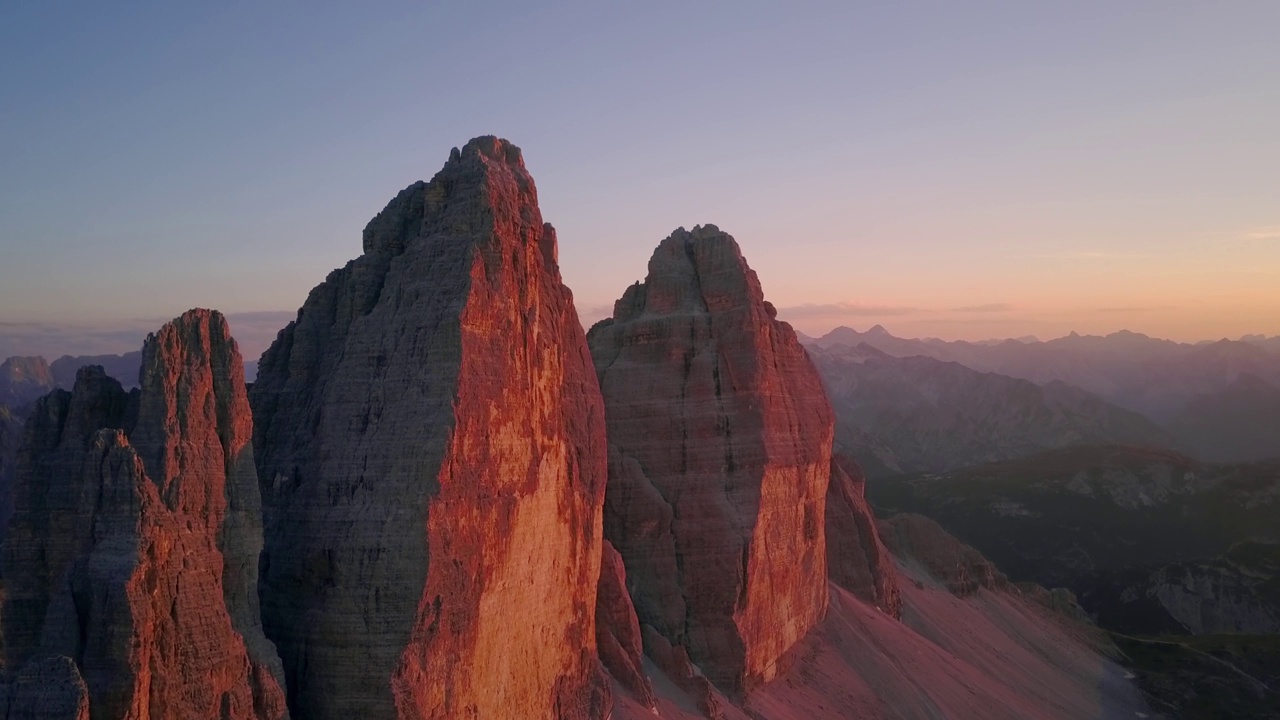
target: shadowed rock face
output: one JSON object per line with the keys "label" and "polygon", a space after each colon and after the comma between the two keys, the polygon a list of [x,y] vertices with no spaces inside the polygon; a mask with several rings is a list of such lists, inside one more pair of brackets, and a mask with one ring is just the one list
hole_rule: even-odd
{"label": "shadowed rock face", "polygon": [[955,595],[963,597],[975,594],[981,589],[997,590],[1014,588],[1005,575],[971,546],[962,543],[932,520],[921,515],[903,513],[881,521],[879,527],[886,544],[904,565],[914,567],[937,580]]}
{"label": "shadowed rock face", "polygon": [[621,557],[606,539],[602,544],[602,562],[597,597],[596,621],[597,625],[597,644],[602,663],[612,676],[616,679],[645,706],[652,708],[655,702],[652,686],[643,669],[643,641],[634,608],[626,587],[625,568]]}
{"label": "shadowed rock face", "polygon": [[[672,234],[654,252],[645,282],[632,285],[615,305],[614,314],[591,329],[589,340],[605,400],[609,442],[609,479],[605,517],[605,534],[622,554],[639,622],[687,655],[718,687],[741,694],[776,675],[778,659],[822,617],[827,599],[824,508],[831,458],[833,419],[818,376],[790,326],[778,321],[732,237],[710,225]],[[647,641],[646,650],[654,659],[671,654]]]}
{"label": "shadowed rock face", "polygon": [[534,186],[517,147],[491,136],[468,142],[429,183],[415,183],[399,194],[364,230],[364,255],[328,276],[262,358],[251,396],[267,519],[263,619],[285,662],[292,709],[308,718],[600,717],[606,711],[608,691],[596,656],[594,615],[601,550],[600,515],[606,476],[603,407],[582,328],[558,270],[554,229],[542,223]]}
{"label": "shadowed rock face", "polygon": [[[9,717],[41,717],[49,707],[65,707],[62,717],[81,717],[86,706],[93,718],[168,717],[286,718],[280,661],[262,631],[257,608],[257,562],[261,541],[261,516],[250,441],[251,427],[240,357],[220,313],[192,310],[147,339],[140,390],[129,395],[96,365],[80,369],[72,392],[57,391],[37,401],[20,454],[13,517],[3,553],[7,591],[3,613],[6,667],[17,670]],[[59,693],[25,686],[32,676]]]}
{"label": "shadowed rock face", "polygon": [[64,656],[55,656],[33,662],[22,668],[9,687],[0,689],[0,706],[6,710],[5,716],[6,720],[90,720],[88,691],[74,661]]}
{"label": "shadowed rock face", "polygon": [[892,557],[880,540],[875,519],[864,496],[865,477],[857,463],[845,457],[837,456],[831,462],[831,477],[826,500],[825,525],[828,572],[831,581],[851,592],[857,597],[897,618],[901,613],[901,599]]}
{"label": "shadowed rock face", "polygon": [[17,452],[22,433],[22,424],[20,415],[4,404],[0,403],[0,543],[4,539],[13,505],[13,477],[15,469]]}

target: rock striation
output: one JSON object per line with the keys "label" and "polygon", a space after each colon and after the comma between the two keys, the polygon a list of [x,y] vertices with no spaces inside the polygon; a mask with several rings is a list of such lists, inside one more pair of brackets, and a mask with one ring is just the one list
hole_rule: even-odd
{"label": "rock striation", "polygon": [[7,591],[3,611],[6,668],[17,673],[9,693],[8,717],[158,718],[162,717],[287,718],[280,661],[262,631],[257,602],[257,564],[262,538],[260,505],[251,446],[251,423],[239,354],[220,313],[197,310],[183,315],[146,340],[140,390],[128,394],[96,365],[80,369],[72,392],[58,390],[37,401],[25,431],[15,490],[15,511],[2,552]]}
{"label": "rock striation", "polygon": [[[732,237],[709,225],[673,232],[653,253],[646,280],[629,288],[615,305],[613,316],[593,326],[588,337],[605,401],[609,446],[609,478],[605,514],[605,535],[621,554],[648,655],[656,660],[685,656],[720,689],[739,696],[777,675],[780,657],[822,618],[827,600],[824,512],[831,458],[833,417],[817,374],[790,326],[779,321]],[[681,668],[663,667],[669,675],[681,675]]]}
{"label": "rock striation", "polygon": [[901,600],[893,558],[880,539],[875,518],[864,496],[866,479],[857,463],[844,456],[837,455],[832,459],[830,480],[826,498],[825,521],[826,548],[829,579],[866,602],[897,618],[901,617]]}
{"label": "rock striation", "polygon": [[251,399],[267,522],[263,583],[263,619],[284,660],[292,711],[307,718],[603,717],[609,690],[597,659],[595,615],[606,460],[603,407],[583,330],[558,268],[555,231],[541,220],[535,187],[517,147],[495,137],[480,137],[457,149],[431,182],[415,182],[394,198],[364,230],[363,255],[328,276],[260,360]]}

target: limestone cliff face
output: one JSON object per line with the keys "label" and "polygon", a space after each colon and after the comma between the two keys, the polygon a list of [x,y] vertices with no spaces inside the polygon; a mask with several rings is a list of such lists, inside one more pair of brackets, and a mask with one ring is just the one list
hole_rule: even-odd
{"label": "limestone cliff face", "polygon": [[[14,515],[3,551],[7,592],[3,610],[6,668],[18,671],[10,695],[9,717],[53,717],[40,714],[54,705],[68,709],[59,717],[78,717],[86,706],[92,718],[222,717],[227,718],[286,718],[281,665],[258,620],[256,581],[261,519],[250,441],[251,430],[240,357],[221,314],[192,310],[146,340],[141,390],[129,395],[98,367],[81,368],[72,392],[56,391],[37,402],[19,458]],[[31,688],[32,678],[58,691]]]}
{"label": "limestone cliff face", "polygon": [[600,517],[606,471],[603,406],[571,292],[561,283],[554,230],[542,222],[535,190],[517,147],[486,136],[468,142],[429,183],[415,183],[399,194],[364,230],[364,253],[314,289],[298,315],[261,359],[251,398],[267,522],[263,599],[264,622],[285,663],[292,709],[308,718],[602,717],[608,698],[595,646],[595,601],[601,553]]}
{"label": "limestone cliff face", "polygon": [[[827,601],[824,511],[831,457],[833,418],[819,379],[790,326],[777,320],[733,238],[710,225],[672,234],[654,251],[646,281],[630,287],[616,304],[613,317],[593,326],[588,338],[605,399],[609,444],[609,478],[604,532],[623,557],[639,621],[691,659],[717,685],[731,693],[742,694],[777,674],[779,657],[821,619]],[[646,649],[653,656],[671,655],[654,647],[647,640]]]}
{"label": "limestone cliff face", "polygon": [[826,500],[826,545],[829,577],[833,582],[894,617],[901,616],[901,599],[892,556],[880,540],[875,519],[864,496],[865,477],[857,463],[846,457],[837,455],[831,463],[831,477]]}

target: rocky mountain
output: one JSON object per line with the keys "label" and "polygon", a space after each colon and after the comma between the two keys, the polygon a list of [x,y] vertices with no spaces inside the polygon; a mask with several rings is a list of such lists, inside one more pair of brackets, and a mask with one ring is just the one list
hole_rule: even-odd
{"label": "rocky mountain", "polygon": [[139,351],[121,354],[78,356],[63,355],[49,365],[55,386],[65,389],[73,387],[78,368],[88,366],[100,366],[108,376],[117,379],[126,389],[138,386],[140,368],[142,364],[142,356]]}
{"label": "rocky mountain", "polygon": [[[856,462],[830,454],[833,423],[817,374],[788,325],[778,321],[734,240],[712,225],[674,233],[655,250],[645,281],[632,286],[588,336],[604,396],[610,461],[604,525],[607,541],[618,548],[622,568],[606,558],[600,582],[600,626],[627,630],[600,641],[601,654],[617,679],[639,666],[652,677],[651,692],[634,680],[620,680],[612,717],[810,718],[879,717],[1019,718],[1131,716],[1148,708],[1111,659],[1106,639],[1082,622],[1069,594],[1011,584],[978,554],[923,518],[878,527],[863,496],[865,480]],[[634,620],[617,590],[620,574],[633,602]],[[634,638],[637,625],[643,654],[637,663]],[[898,546],[880,540],[889,531]],[[962,583],[957,572],[977,579]]]}
{"label": "rocky mountain", "polygon": [[14,411],[32,402],[49,391],[54,387],[54,379],[49,366],[42,357],[22,357],[15,356],[6,359],[0,366],[0,405],[4,405]]}
{"label": "rocky mountain", "polygon": [[[1009,340],[993,344],[897,338],[878,325],[864,333],[840,327],[809,344],[812,349],[864,343],[888,355],[902,358],[921,356],[1047,385],[1057,381],[1086,391],[1112,404],[1144,415],[1177,439],[1179,446],[1211,461],[1246,462],[1280,454],[1267,451],[1272,433],[1259,434],[1258,428],[1280,427],[1280,414],[1273,409],[1275,388],[1280,388],[1280,353],[1273,352],[1264,342],[1224,340],[1199,344],[1177,343],[1123,330],[1103,337],[1074,334],[1046,342]],[[1258,386],[1266,386],[1265,400],[1243,403],[1239,396]]]}
{"label": "rocky mountain", "polygon": [[1177,441],[1141,415],[1112,405],[1089,393],[1056,381],[1041,386],[1026,380],[975,371],[956,362],[944,362],[923,356],[893,357],[864,342],[853,348],[842,344],[809,348],[836,412],[837,447],[852,454],[875,477],[907,472],[936,472],[960,466],[1015,458],[1054,448],[1080,444],[1117,443],[1158,447],[1177,446]]}
{"label": "rocky mountain", "polygon": [[130,394],[96,365],[80,369],[72,391],[57,390],[37,402],[25,432],[15,486],[15,509],[2,554],[6,592],[2,612],[5,664],[13,681],[0,694],[8,717],[176,717],[287,718],[280,661],[261,629],[257,589],[261,518],[250,438],[251,422],[239,356],[221,314],[192,310],[147,338],[140,390]]}
{"label": "rocky mountain", "polygon": [[41,357],[10,357],[0,364],[0,541],[4,539],[13,505],[13,475],[22,426],[36,399],[55,388],[73,389],[78,368],[91,365],[103,366],[107,375],[118,379],[125,377],[124,387],[136,387],[138,382],[138,370],[141,363],[141,352],[134,352],[123,355],[89,356],[79,357],[63,356],[50,365]]}
{"label": "rocky mountain", "polygon": [[133,352],[120,355],[78,356],[62,356],[50,364],[42,357],[10,357],[0,364],[0,404],[6,405],[15,410],[33,401],[56,387],[69,390],[74,386],[77,372],[83,366],[100,366],[108,376],[115,378],[126,388],[137,387],[141,361],[141,352]]}
{"label": "rocky mountain", "polygon": [[[362,255],[327,276],[261,358],[252,388],[223,315],[193,310],[148,338],[140,358],[140,387],[130,392],[98,365],[79,369],[72,390],[55,390],[32,404],[18,457],[14,515],[0,553],[4,666],[0,673],[0,718],[35,720],[183,717],[260,718],[709,718],[722,720],[868,717],[977,719],[1126,717],[1151,713],[1112,656],[1116,648],[1084,621],[1070,593],[1010,582],[978,553],[921,516],[875,522],[860,465],[832,452],[836,422],[817,370],[790,326],[779,320],[733,238],[709,225],[675,232],[654,251],[645,280],[627,289],[609,317],[585,333],[559,272],[555,231],[542,222],[535,188],[518,147],[483,136],[454,151],[439,173],[402,191],[365,227]],[[1236,545],[1232,562],[1262,568],[1253,548]]]}
{"label": "rocky mountain", "polygon": [[415,182],[394,198],[364,229],[363,255],[328,276],[261,359],[251,398],[266,520],[262,594],[264,622],[284,661],[291,709],[307,718],[602,717],[610,693],[596,657],[595,605],[602,550],[600,525],[606,470],[605,422],[597,380],[570,292],[560,281],[555,230],[542,222],[535,187],[517,147],[495,137],[480,137],[457,149],[430,182]]}
{"label": "rocky mountain", "polygon": [[1116,447],[1080,447],[934,475],[915,475],[870,482],[867,495],[880,512],[918,512],[929,516],[989,557],[1012,578],[1070,588],[1104,627],[1132,633],[1280,633],[1280,603],[1274,589],[1280,574],[1280,464],[1212,465],[1168,452]]}
{"label": "rocky mountain", "polygon": [[732,237],[709,225],[674,231],[653,253],[645,281],[631,286],[616,303],[612,317],[594,325],[588,337],[605,401],[609,446],[609,477],[604,532],[624,560],[640,624],[652,632],[647,647],[663,642],[684,651],[716,686],[736,697],[775,677],[781,656],[823,617],[827,595],[823,513],[830,467],[833,417],[816,373],[789,325],[780,323]]}

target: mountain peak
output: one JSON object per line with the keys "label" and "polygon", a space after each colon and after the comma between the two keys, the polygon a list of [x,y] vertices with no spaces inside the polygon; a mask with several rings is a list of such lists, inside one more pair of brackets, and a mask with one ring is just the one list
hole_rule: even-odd
{"label": "mountain peak", "polygon": [[714,313],[730,307],[759,307],[773,317],[772,306],[765,304],[757,276],[748,266],[735,239],[714,225],[698,225],[691,231],[679,227],[660,243],[651,256],[645,281],[631,286],[614,305],[614,322],[626,322],[646,312],[666,314],[678,308],[698,313]]}
{"label": "mountain peak", "polygon": [[595,656],[593,603],[602,553],[599,531],[607,464],[602,400],[572,295],[560,280],[554,229],[542,222],[534,184],[516,145],[487,135],[456,149],[433,179],[403,190],[365,229],[365,255],[330,274],[263,356],[251,394],[267,524],[262,581],[263,620],[282,657],[299,717],[602,717],[598,704],[608,689]]}
{"label": "mountain peak", "polygon": [[[406,246],[429,230],[444,230],[453,240],[466,241],[488,228],[496,217],[502,216],[502,226],[514,220],[513,233],[522,239],[538,237],[546,244],[540,249],[554,258],[556,252],[554,232],[543,232],[535,185],[525,166],[520,149],[508,141],[492,136],[481,136],[452,151],[448,160],[429,182],[417,181],[402,190],[367,225],[363,234],[363,250],[366,255],[397,256],[404,252]],[[536,232],[529,228],[536,225]]]}
{"label": "mountain peak", "polygon": [[830,475],[833,417],[817,373],[790,326],[777,320],[733,238],[712,225],[674,231],[654,252],[645,282],[626,288],[611,320],[593,326],[588,339],[604,399],[609,442],[610,507],[605,513],[604,534],[623,557],[639,623],[646,631],[644,646],[664,648],[652,657],[672,678],[689,679],[691,661],[709,681],[731,694],[744,694],[775,676],[779,658],[824,616],[827,598],[821,509]]}
{"label": "mountain peak", "polygon": [[472,157],[484,157],[494,161],[505,163],[523,170],[524,166],[521,149],[508,140],[491,135],[486,135],[473,138],[464,145],[460,152],[456,147],[451,153],[450,162],[454,162]]}

